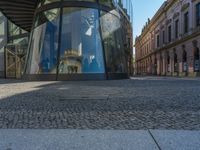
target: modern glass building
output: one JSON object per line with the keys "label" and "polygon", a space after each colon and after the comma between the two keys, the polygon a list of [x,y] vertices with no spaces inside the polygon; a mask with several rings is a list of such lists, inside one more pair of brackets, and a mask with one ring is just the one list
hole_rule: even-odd
{"label": "modern glass building", "polygon": [[[22,71],[24,79],[37,80],[89,80],[118,79],[127,78],[132,72],[132,22],[131,18],[133,13],[131,0],[118,1],[106,0],[42,0],[36,1],[24,0],[20,0],[24,6],[21,10],[12,7],[20,4],[18,0],[10,2],[6,0],[4,2],[0,2],[0,7],[5,16],[22,29],[19,35],[23,35],[22,31],[28,31],[24,34],[29,34],[28,47],[26,51],[26,60]],[[8,50],[14,46],[6,46]],[[20,46],[20,51],[26,46]],[[11,11],[17,13],[12,15]]]}

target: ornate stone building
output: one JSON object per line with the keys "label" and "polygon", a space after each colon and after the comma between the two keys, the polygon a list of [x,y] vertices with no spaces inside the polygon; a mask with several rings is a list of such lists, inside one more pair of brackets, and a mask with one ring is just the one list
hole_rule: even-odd
{"label": "ornate stone building", "polygon": [[199,76],[200,74],[200,17],[200,0],[166,0],[163,4],[152,19],[147,22],[140,36],[136,38],[135,46],[136,52],[136,74],[152,75],[185,76]]}

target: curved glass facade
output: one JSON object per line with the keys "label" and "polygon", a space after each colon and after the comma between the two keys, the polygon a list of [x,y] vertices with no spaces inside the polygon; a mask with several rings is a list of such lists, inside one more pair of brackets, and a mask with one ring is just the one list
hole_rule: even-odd
{"label": "curved glass facade", "polygon": [[[125,30],[122,24],[122,15],[120,12],[113,8],[114,4],[111,0],[99,0],[99,4],[94,0],[81,0],[87,3],[87,7],[83,2],[78,5],[78,0],[77,1],[77,5],[73,2],[69,0],[46,0],[39,1],[38,8],[42,8],[45,4],[52,7],[46,8],[42,11],[36,11],[35,21],[30,39],[29,50],[27,61],[25,77],[36,78],[51,76],[51,79],[64,79],[68,80],[76,78],[85,79],[107,79],[114,75],[121,75],[116,78],[123,78],[128,77],[128,66],[125,54],[126,48],[124,30]],[[54,6],[57,1],[61,3],[60,7]]]}
{"label": "curved glass facade", "polygon": [[102,44],[99,29],[99,17],[98,10],[89,8],[80,8],[76,7],[72,8],[68,8],[64,8],[63,11],[63,16],[62,27],[60,52],[59,69],[59,74],[80,73],[105,73],[104,59],[103,54]]}
{"label": "curved glass facade", "polygon": [[120,19],[115,15],[114,14],[101,11],[101,17],[100,19],[102,31],[102,38],[104,45],[107,68],[108,73],[127,73],[127,68],[126,64],[124,51],[125,51],[124,45],[122,37],[122,29]]}

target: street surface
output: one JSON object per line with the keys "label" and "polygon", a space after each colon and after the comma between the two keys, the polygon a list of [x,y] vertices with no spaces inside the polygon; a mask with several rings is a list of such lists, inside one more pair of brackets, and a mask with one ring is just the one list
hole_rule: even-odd
{"label": "street surface", "polygon": [[47,82],[30,82],[0,79],[0,128],[7,129],[81,129],[125,130],[145,130],[149,129],[170,130],[200,130],[200,79],[157,77],[136,77],[129,80],[105,81],[91,81],[61,82],[57,81]]}

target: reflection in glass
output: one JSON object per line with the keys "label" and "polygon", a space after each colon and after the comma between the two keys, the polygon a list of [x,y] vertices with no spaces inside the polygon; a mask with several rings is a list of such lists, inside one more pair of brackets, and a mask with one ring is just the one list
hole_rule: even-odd
{"label": "reflection in glass", "polygon": [[5,22],[6,22],[5,18],[1,12],[0,13],[0,77],[4,75],[3,71],[4,73],[4,47],[6,43],[6,39],[5,30],[6,32],[5,27]]}
{"label": "reflection in glass", "polygon": [[99,0],[99,3],[105,5],[112,7],[113,5],[113,0]]}
{"label": "reflection in glass", "polygon": [[[117,6],[118,5],[124,12],[124,14],[125,12],[128,17],[131,23],[132,21],[133,23],[133,0],[113,0]],[[107,0],[101,0],[104,1],[109,1]]]}
{"label": "reflection in glass", "polygon": [[[60,16],[60,9],[53,9],[37,14],[35,20],[34,29],[32,32],[31,41],[29,47],[29,56],[26,68],[26,73],[34,75],[37,74],[55,74],[59,78],[65,77],[65,75],[78,74],[101,74],[105,77],[105,73],[128,73],[127,62],[125,51],[126,51],[127,35],[123,34],[127,27],[122,25],[123,18],[117,10],[113,9],[108,12],[101,11],[101,16],[99,16],[99,9],[80,7],[64,7],[61,12],[62,16]],[[112,2],[109,0],[101,0],[100,3],[109,6]],[[96,2],[95,0],[83,0],[85,1]],[[55,0],[46,0],[45,2],[52,2]]]}
{"label": "reflection in glass", "polygon": [[0,35],[4,35],[5,33],[5,19],[1,12],[0,13]]}
{"label": "reflection in glass", "polygon": [[9,21],[8,24],[9,32],[9,36],[13,36],[21,34],[20,33],[20,28],[14,24]]}
{"label": "reflection in glass", "polygon": [[63,13],[62,35],[61,36],[61,48],[60,57],[59,72],[60,74],[83,73],[105,73],[102,46],[99,31],[99,20],[98,10],[86,8],[64,8]]}
{"label": "reflection in glass", "polygon": [[42,13],[37,16],[36,27],[33,32],[30,50],[29,60],[28,67],[27,71],[31,74],[54,74],[56,73],[58,45],[59,22],[59,15],[60,9],[51,9],[53,10],[49,10]]}
{"label": "reflection in glass", "polygon": [[[72,0],[75,1],[81,1],[92,2],[96,2],[98,0]],[[71,0],[63,0],[66,1],[73,1]]]}
{"label": "reflection in glass", "polygon": [[125,50],[123,41],[122,36],[122,30],[121,26],[120,19],[114,15],[110,13],[103,12],[102,11],[100,20],[101,22],[102,34],[104,45],[106,57],[107,71],[110,73],[123,73],[127,72],[127,66],[125,58],[124,50]]}
{"label": "reflection in glass", "polygon": [[61,1],[62,0],[40,0],[40,2],[38,4],[37,8],[41,7],[42,6],[47,4]]}

